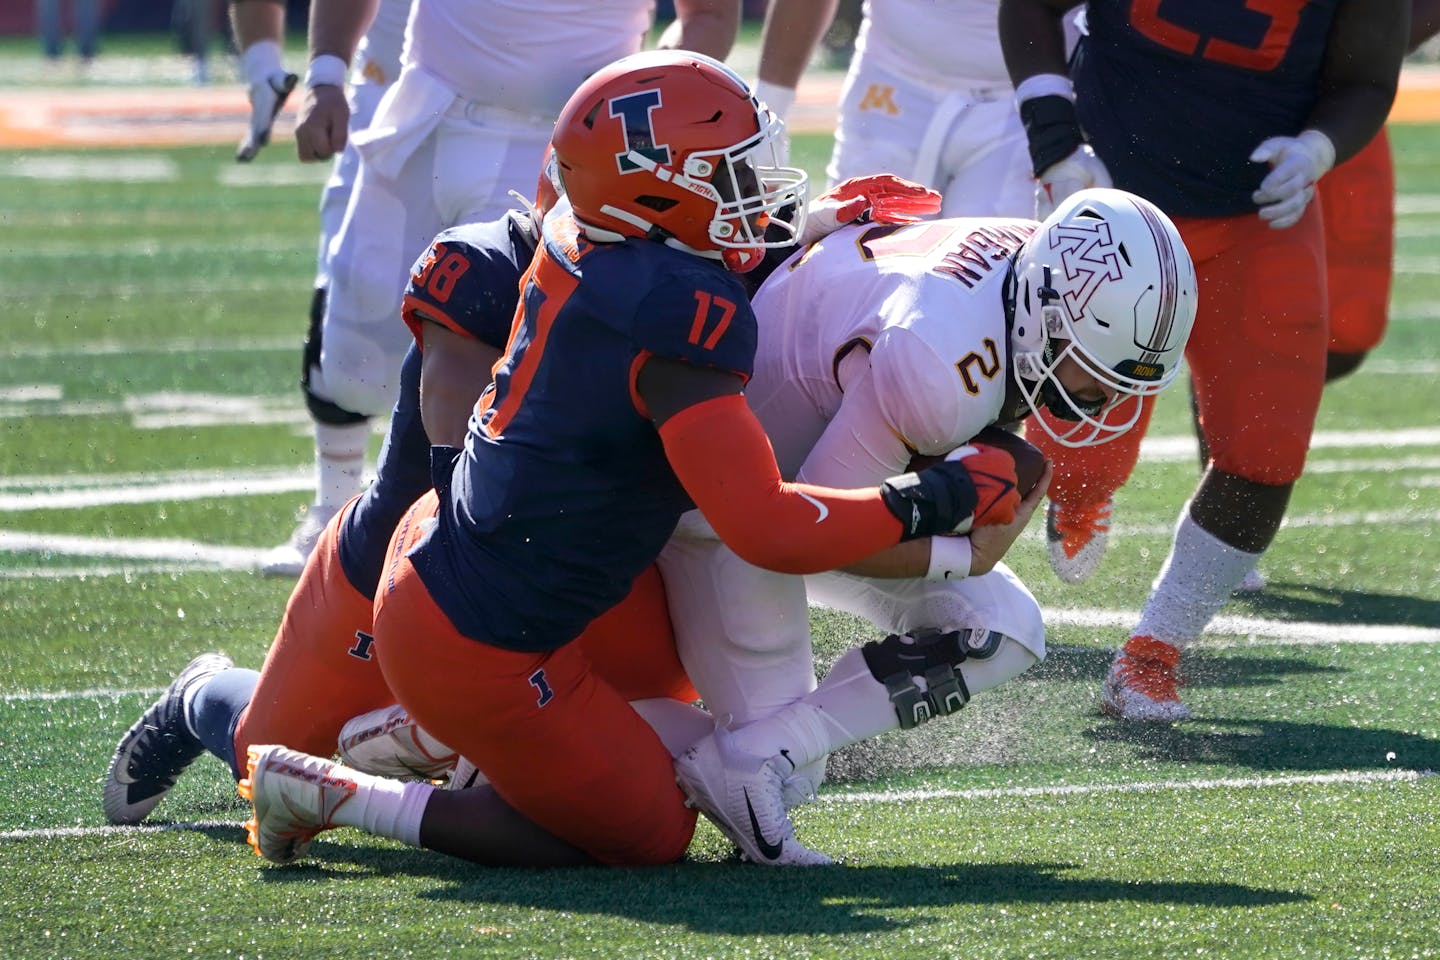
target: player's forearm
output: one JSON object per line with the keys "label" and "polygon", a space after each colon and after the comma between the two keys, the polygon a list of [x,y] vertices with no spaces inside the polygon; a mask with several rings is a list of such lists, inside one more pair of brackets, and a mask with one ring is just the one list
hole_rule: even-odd
{"label": "player's forearm", "polygon": [[1076,5],[1068,0],[1001,0],[998,14],[999,36],[1006,66],[1013,84],[1017,86],[1026,78],[1039,74],[1067,74],[1065,42],[1062,20],[1064,11]]}
{"label": "player's forearm", "polygon": [[1337,10],[1320,83],[1321,94],[1305,126],[1325,134],[1335,149],[1335,164],[1344,162],[1364,148],[1384,125],[1398,88],[1399,72],[1410,37],[1410,0],[1350,0]]}
{"label": "player's forearm", "polygon": [[359,43],[373,20],[378,6],[378,0],[311,0],[308,40],[309,58],[313,60],[320,56],[335,56],[350,64]]}
{"label": "player's forearm", "polygon": [[433,319],[426,318],[423,325],[423,347],[420,388],[422,422],[432,444],[463,447],[471,414],[481,393],[491,380],[491,371],[501,352],[498,348],[456,331]]}
{"label": "player's forearm", "polygon": [[817,45],[832,22],[839,0],[772,0],[767,11],[763,34],[758,77],[761,82],[795,90],[808,65]]}
{"label": "player's forearm", "polygon": [[740,21],[741,6],[738,0],[677,0],[676,7],[677,19],[664,32],[658,44],[659,49],[673,49],[697,52],[723,61],[729,55],[735,41]]}
{"label": "player's forearm", "polygon": [[283,46],[285,19],[285,6],[281,0],[232,0],[229,11],[229,18],[236,45],[241,53],[260,41],[270,41]]}
{"label": "player's forearm", "polygon": [[1413,0],[1408,49],[1412,52],[1440,32],[1440,0]]}
{"label": "player's forearm", "polygon": [[722,540],[749,563],[779,572],[795,574],[816,573],[845,566],[899,542],[902,527],[875,487],[859,490],[843,490],[783,482],[765,434],[741,396],[733,395],[705,401],[667,419],[659,429],[667,456],[676,475]]}

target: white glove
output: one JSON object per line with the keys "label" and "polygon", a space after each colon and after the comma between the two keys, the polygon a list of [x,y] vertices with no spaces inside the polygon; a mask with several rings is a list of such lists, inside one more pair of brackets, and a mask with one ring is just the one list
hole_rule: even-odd
{"label": "white glove", "polygon": [[1079,190],[1098,187],[1107,188],[1114,186],[1107,169],[1090,145],[1083,144],[1066,158],[1044,170],[1037,179],[1035,191],[1035,218],[1044,221],[1065,198]]}
{"label": "white glove", "polygon": [[1329,138],[1319,130],[1307,129],[1297,137],[1272,137],[1262,142],[1250,156],[1250,161],[1270,164],[1271,169],[1251,197],[1259,207],[1259,216],[1274,229],[1286,229],[1299,222],[1315,191],[1315,182],[1334,166],[1335,150]]}
{"label": "white glove", "polygon": [[250,162],[269,141],[273,123],[298,81],[297,75],[282,70],[250,85],[248,94],[251,105],[249,128],[236,151],[236,162]]}

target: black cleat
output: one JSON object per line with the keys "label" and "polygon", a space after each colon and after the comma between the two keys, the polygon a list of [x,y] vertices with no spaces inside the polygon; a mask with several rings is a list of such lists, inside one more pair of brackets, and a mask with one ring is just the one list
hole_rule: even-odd
{"label": "black cleat", "polygon": [[188,728],[183,713],[183,692],[194,683],[207,679],[231,667],[233,662],[223,654],[207,653],[192,660],[134,725],[122,737],[111,760],[103,788],[103,807],[107,819],[113,824],[137,824],[143,820],[176,783],[180,773],[205,751],[201,742]]}

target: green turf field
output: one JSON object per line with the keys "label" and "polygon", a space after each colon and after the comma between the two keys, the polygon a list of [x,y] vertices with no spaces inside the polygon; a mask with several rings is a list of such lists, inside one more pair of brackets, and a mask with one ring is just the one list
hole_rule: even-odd
{"label": "green turf field", "polygon": [[[244,810],[217,762],[201,760],[143,830],[105,827],[98,786],[116,739],[181,665],[206,648],[258,667],[291,585],[249,573],[257,553],[287,536],[310,483],[308,422],[295,385],[314,258],[315,202],[323,170],[299,168],[275,148],[249,169],[230,164],[230,148],[0,153],[0,290],[6,311],[0,390],[0,954],[7,958],[540,957],[1387,958],[1440,956],[1440,620],[1440,427],[1436,416],[1440,367],[1440,128],[1407,126],[1393,130],[1402,193],[1391,335],[1364,370],[1327,393],[1310,467],[1264,569],[1273,587],[1258,599],[1234,602],[1196,651],[1187,697],[1199,720],[1138,732],[1097,715],[1097,685],[1167,552],[1171,524],[1196,475],[1181,391],[1163,400],[1141,468],[1117,502],[1115,540],[1101,575],[1085,589],[1058,584],[1033,533],[1011,555],[1049,613],[1051,657],[1026,677],[977,699],[961,716],[837,756],[833,784],[796,817],[801,838],[843,860],[840,868],[786,873],[738,864],[717,832],[703,824],[686,863],[653,870],[484,870],[344,831],[327,835],[299,867],[268,868],[242,842]],[[817,643],[825,660],[869,633],[853,620],[816,614]],[[818,175],[829,140],[799,136],[795,154]]]}

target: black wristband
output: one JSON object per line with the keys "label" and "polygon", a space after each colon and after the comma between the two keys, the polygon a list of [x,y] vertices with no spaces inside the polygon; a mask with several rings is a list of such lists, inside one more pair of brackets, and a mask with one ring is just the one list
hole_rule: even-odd
{"label": "black wristband", "polygon": [[1074,103],[1065,96],[1053,94],[1026,99],[1018,107],[1026,134],[1034,175],[1038,178],[1042,173],[1074,152],[1084,141]]}
{"label": "black wristband", "polygon": [[889,478],[881,484],[882,499],[904,528],[900,541],[951,533],[973,514],[978,502],[977,492],[967,470],[960,463],[944,462],[917,473],[909,473]]}

